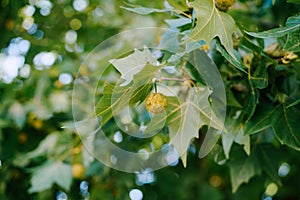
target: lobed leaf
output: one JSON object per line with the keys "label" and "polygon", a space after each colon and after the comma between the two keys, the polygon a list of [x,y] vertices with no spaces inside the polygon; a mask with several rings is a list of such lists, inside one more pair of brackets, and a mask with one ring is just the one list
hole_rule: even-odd
{"label": "lobed leaf", "polygon": [[104,89],[102,97],[96,105],[96,115],[101,118],[101,127],[113,116],[113,111],[118,112],[119,111],[128,105],[141,102],[147,95],[150,91],[152,87],[151,83],[154,75],[161,67],[155,66],[148,64],[146,64],[138,73],[133,76],[133,81],[129,84],[125,86],[118,86],[107,83]]}
{"label": "lobed leaf", "polygon": [[197,20],[196,26],[193,30],[187,42],[190,42],[190,40],[204,40],[209,43],[216,37],[218,37],[228,53],[233,57],[234,57],[233,49],[233,45],[232,34],[238,30],[232,17],[228,14],[224,12],[218,10],[215,5],[213,0],[197,0],[191,3],[192,6],[195,10],[195,17]]}
{"label": "lobed leaf", "polygon": [[[187,157],[186,152],[193,138],[198,138],[198,131],[203,125],[207,125],[219,130],[223,130],[223,125],[213,111],[210,105],[208,98],[211,92],[207,87],[203,87],[204,91],[201,91],[201,93],[194,91],[189,91],[187,95],[187,99],[183,102],[175,109],[173,109],[173,114],[172,119],[168,121],[169,130],[170,134],[170,140],[181,157],[184,166],[186,167]],[[175,113],[174,111],[181,111]]]}
{"label": "lobed leaf", "polygon": [[[292,101],[288,105],[284,103],[276,106],[268,105],[265,104],[258,107],[254,115],[251,119],[247,124],[245,130],[245,134],[252,134],[257,133],[271,126],[275,133],[276,137],[280,142],[281,144],[285,144],[290,147],[296,150],[300,151],[300,128],[298,124],[300,120],[299,109]],[[299,102],[298,100],[295,101]]]}
{"label": "lobed leaf", "polygon": [[33,170],[33,174],[31,180],[31,186],[28,191],[31,193],[38,192],[51,188],[52,185],[56,183],[57,184],[65,190],[69,190],[71,186],[72,180],[72,174],[71,165],[60,162],[47,162]]}
{"label": "lobed leaf", "polygon": [[286,22],[286,26],[285,27],[275,28],[270,30],[257,33],[244,31],[249,35],[259,38],[268,38],[272,37],[276,38],[281,37],[294,32],[300,30],[300,16],[292,16],[291,18],[290,16]]}
{"label": "lobed leaf", "polygon": [[238,149],[234,149],[231,154],[229,162],[230,178],[232,186],[232,191],[235,192],[237,191],[241,184],[246,183],[254,176],[259,175],[263,172],[273,181],[278,185],[281,186],[281,182],[278,175],[278,171],[277,166],[279,165],[281,154],[272,145],[268,144],[256,144],[253,149],[250,156],[248,156],[244,153]]}
{"label": "lobed leaf", "polygon": [[300,120],[300,114],[299,116],[300,110],[295,106],[289,107],[287,108],[285,104],[282,104],[277,106],[274,110],[274,115],[270,118],[270,122],[275,132],[276,137],[277,137],[281,144],[285,144],[290,147],[296,150],[300,151],[300,128],[299,124]]}
{"label": "lobed leaf", "polygon": [[299,52],[300,50],[300,15],[296,16],[293,16],[288,18],[286,22],[286,26],[284,27],[277,28],[262,32],[257,33],[251,32],[246,32],[247,34],[257,38],[277,38],[282,37],[288,35],[284,47],[284,49],[288,51]]}
{"label": "lobed leaf", "polygon": [[154,57],[148,48],[144,47],[143,51],[141,51],[137,49],[135,49],[134,53],[133,53],[126,57],[118,59],[113,59],[109,61],[121,74],[121,78],[125,80],[125,81],[120,84],[123,86],[128,84],[133,80],[133,76],[142,70],[144,66],[148,63],[155,65],[157,62],[156,58]]}
{"label": "lobed leaf", "polygon": [[260,166],[255,156],[249,156],[249,157],[244,153],[240,151],[237,150],[232,152],[235,152],[230,155],[231,159],[229,163],[230,177],[232,188],[232,192],[236,192],[242,183],[247,183],[250,179],[256,175],[261,174],[262,171]]}

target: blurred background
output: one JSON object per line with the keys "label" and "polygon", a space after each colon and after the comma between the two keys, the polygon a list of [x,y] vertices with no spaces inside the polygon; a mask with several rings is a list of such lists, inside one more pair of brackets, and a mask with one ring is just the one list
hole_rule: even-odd
{"label": "blurred background", "polygon": [[[217,160],[221,147],[218,143],[208,157],[200,160],[197,155],[203,137],[194,141],[189,150],[189,162],[187,168],[183,168],[181,161],[154,173],[151,169],[133,174],[123,173],[106,167],[91,157],[82,145],[74,130],[61,128],[72,121],[71,98],[73,80],[80,65],[89,52],[102,41],[113,35],[131,28],[152,26],[167,27],[164,20],[173,18],[171,13],[158,13],[142,16],[119,8],[131,4],[148,7],[163,8],[166,2],[159,0],[148,1],[136,0],[123,1],[119,0],[0,0],[0,199],[6,200],[51,199],[63,200],[68,199],[90,199],[94,200],[111,199],[210,199],[218,200],[225,199],[272,199],[269,194],[276,195],[273,199],[299,199],[300,156],[296,151],[283,147],[279,147],[285,158],[278,167],[278,174],[282,179],[282,188],[266,183],[261,175],[255,177],[233,194],[231,189],[228,165]],[[279,0],[272,6],[272,0],[255,0],[251,1],[241,0],[235,4],[230,13],[241,27],[250,31],[266,30],[283,24],[291,14],[299,12],[299,7]],[[122,140],[119,133],[112,129],[111,134],[115,142]],[[241,145],[234,145],[233,150],[241,150]],[[162,143],[159,138],[153,142]]]}

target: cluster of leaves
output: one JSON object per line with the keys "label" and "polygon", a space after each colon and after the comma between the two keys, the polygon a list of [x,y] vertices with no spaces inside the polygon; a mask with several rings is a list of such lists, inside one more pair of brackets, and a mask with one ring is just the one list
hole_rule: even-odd
{"label": "cluster of leaves", "polygon": [[[126,13],[118,12],[119,3],[108,3],[104,1],[90,1],[85,10],[78,11],[74,8],[73,1],[40,1],[40,5],[37,1],[2,1],[0,7],[2,38],[0,42],[1,49],[0,84],[0,193],[0,199],[56,199],[56,193],[60,191],[70,191],[68,195],[75,199],[83,198],[80,194],[79,185],[85,174],[87,178],[97,174],[108,175],[102,172],[102,165],[93,161],[87,151],[83,148],[79,138],[74,130],[65,129],[61,128],[66,124],[73,121],[71,106],[72,82],[65,83],[59,79],[60,75],[67,75],[72,81],[84,56],[97,44],[131,24],[119,20],[122,16],[131,17]],[[2,58],[7,56],[8,47],[15,45],[14,51],[20,51],[16,48],[24,48],[13,44],[16,38],[27,40],[30,45],[29,51],[24,55],[26,63],[29,67],[28,77],[17,76],[10,84],[2,82],[3,73],[2,64]],[[55,62],[44,70],[39,69],[34,61],[34,57],[42,52],[51,52],[55,57]],[[72,45],[66,41],[66,36],[69,31],[77,34],[76,40]],[[23,25],[28,21],[32,23],[33,30],[26,30]],[[50,10],[49,14],[43,14],[41,5],[47,5]]]}
{"label": "cluster of leaves", "polygon": [[[242,183],[248,182],[251,178],[264,172],[269,179],[281,187],[281,183],[277,173],[278,159],[274,159],[275,146],[269,145],[268,143],[274,144],[279,143],[299,151],[299,144],[300,130],[296,123],[300,120],[299,99],[299,61],[298,57],[300,40],[299,15],[292,16],[287,19],[285,26],[258,33],[249,32],[247,27],[237,27],[238,19],[234,20],[231,15],[219,10],[212,0],[197,0],[184,7],[177,5],[176,9],[171,6],[161,10],[139,7],[125,9],[140,14],[148,14],[152,12],[167,12],[172,9],[175,13],[176,19],[166,20],[171,29],[176,31],[175,35],[171,30],[162,37],[161,43],[171,51],[176,51],[181,43],[186,44],[186,49],[180,56],[189,51],[188,46],[193,42],[204,41],[209,47],[209,53],[217,63],[226,87],[228,106],[225,128],[227,131],[222,134],[223,153],[229,164],[232,187],[234,193]],[[247,156],[235,158],[237,155],[231,155],[230,151],[234,142],[244,146],[244,150]],[[187,129],[181,132],[183,143],[188,143],[194,137],[198,137],[197,131],[192,135]],[[182,119],[192,122],[202,117],[198,113],[189,113]],[[188,124],[196,130],[202,127],[203,123],[199,127]],[[196,75],[192,73],[193,79],[200,81]],[[172,63],[175,59],[171,57],[168,61]],[[177,147],[178,152],[184,151]],[[186,161],[183,156],[184,166]],[[233,154],[239,154],[239,152],[233,152]]]}
{"label": "cluster of leaves", "polygon": [[[137,187],[143,192],[145,199],[255,199],[274,194],[266,190],[271,183],[280,188],[277,194],[278,198],[296,198],[299,188],[298,184],[299,170],[300,130],[296,123],[300,121],[299,89],[300,69],[299,59],[300,43],[300,16],[294,13],[299,12],[299,0],[290,0],[291,4],[276,0],[273,6],[270,1],[239,1],[226,12],[218,10],[213,0],[199,0],[189,3],[184,0],[167,0],[163,6],[161,1],[156,2],[130,1],[146,7],[127,5],[123,3],[107,1],[89,1],[88,7],[83,11],[74,11],[72,1],[55,1],[50,15],[44,16],[37,12],[41,9],[36,6],[34,20],[44,37],[26,32],[22,26],[23,20],[22,11],[29,4],[17,1],[2,1],[0,15],[4,20],[0,25],[3,34],[0,43],[3,48],[7,47],[10,40],[17,36],[30,41],[31,47],[26,57],[26,63],[32,65],[30,78],[17,77],[11,84],[0,83],[0,199],[55,199],[57,192],[65,191],[71,199],[86,198],[79,188],[81,181],[85,180],[90,184],[88,196],[92,199],[127,199],[130,189]],[[160,58],[153,57],[152,49],[137,50],[131,54],[111,61],[116,70],[109,71],[107,77],[114,77],[119,71],[124,82],[108,83],[100,86],[104,90],[96,108],[97,115],[102,117],[102,126],[110,139],[119,130],[113,117],[126,105],[133,105],[137,108],[134,112],[136,122],[149,122],[145,133],[162,129],[161,133],[146,141],[151,144],[146,145],[130,136],[122,138],[126,143],[120,143],[121,147],[137,150],[144,149],[148,151],[160,149],[164,143],[171,141],[181,156],[185,168],[180,164],[155,172],[156,181],[139,183],[139,174],[127,174],[111,170],[92,158],[83,147],[79,138],[73,128],[61,128],[72,120],[70,92],[73,84],[62,85],[57,78],[62,73],[68,73],[74,76],[81,60],[96,44],[118,31],[147,23],[151,26],[158,23],[163,18],[171,30],[161,36],[159,47],[165,50]],[[208,125],[221,130],[219,118],[212,113],[210,98],[211,91],[196,70],[184,62],[185,56],[198,48],[206,51],[216,64],[224,82],[227,98],[227,114],[224,131],[221,139],[206,158],[199,160],[194,152],[200,148]],[[154,116],[151,121],[143,103],[148,94],[153,91],[153,78],[187,80],[193,79],[193,82],[180,82],[168,81],[162,82],[181,98],[166,94],[169,104],[165,114]],[[43,71],[34,68],[33,57],[40,52],[51,50],[60,56],[52,67]],[[78,37],[76,43],[70,45],[64,41],[65,33],[69,30],[74,19],[81,22],[82,27],[76,30]],[[284,163],[288,163],[291,169],[287,177],[278,177],[278,169]],[[131,73],[127,73],[128,66],[139,66]],[[82,70],[81,74],[88,75],[88,71]],[[196,91],[193,86],[197,86],[202,91]],[[200,92],[201,99],[194,98]],[[127,11],[147,16],[138,16]],[[173,19],[165,19],[171,15]],[[162,8],[147,8],[150,6]],[[118,9],[122,4],[122,10]]]}

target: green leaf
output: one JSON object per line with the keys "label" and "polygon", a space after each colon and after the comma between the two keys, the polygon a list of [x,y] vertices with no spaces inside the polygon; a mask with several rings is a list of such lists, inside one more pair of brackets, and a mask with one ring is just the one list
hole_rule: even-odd
{"label": "green leaf", "polygon": [[297,106],[287,107],[286,108],[286,104],[281,104],[276,107],[274,111],[274,115],[270,118],[270,122],[275,132],[276,137],[277,137],[281,144],[285,144],[290,147],[300,151],[300,128],[299,124],[300,120],[300,110]]}
{"label": "green leaf", "polygon": [[241,104],[240,104],[234,95],[231,89],[229,87],[228,89],[227,87],[226,92],[227,106],[230,106],[238,108],[242,108]]}
{"label": "green leaf", "polygon": [[261,145],[256,145],[253,153],[253,157],[254,155],[258,161],[260,165],[260,167],[268,176],[268,177],[278,185],[281,186],[281,181],[278,175],[278,167],[280,160],[281,155],[279,153],[278,149],[277,149],[273,146],[269,144],[259,144]]}
{"label": "green leaf", "polygon": [[288,51],[296,52],[300,52],[300,28],[298,31],[288,34],[287,40],[284,46],[284,49]]}
{"label": "green leaf", "polygon": [[262,89],[268,86],[268,76],[267,67],[265,63],[261,61],[253,73],[250,65],[248,71],[249,71],[248,75],[249,85],[249,96],[248,105],[246,109],[245,108],[248,117],[246,121],[247,121],[251,118],[255,111],[256,107],[259,102],[259,96],[260,94],[258,89]]}
{"label": "green leaf", "polygon": [[167,1],[170,5],[176,9],[183,11],[185,11],[189,10],[189,9],[185,0],[167,0]]}
{"label": "green leaf", "polygon": [[[177,53],[172,55],[168,60],[169,63],[175,62],[175,63],[180,60],[181,56],[182,58],[183,56],[188,54],[197,49],[198,49],[206,43],[202,40],[198,41],[192,41],[185,44],[185,48],[184,51],[180,52]],[[198,73],[198,72],[195,68],[196,73]]]}
{"label": "green leaf", "polygon": [[247,124],[245,130],[245,134],[253,134],[263,130],[271,126],[275,133],[276,137],[280,142],[281,144],[285,144],[290,147],[300,151],[300,128],[298,124],[300,120],[300,114],[299,116],[300,111],[297,106],[287,106],[290,105],[297,105],[292,103],[288,104],[280,104],[274,107],[264,104],[258,107],[254,115],[251,119]]}
{"label": "green leaf", "polygon": [[196,107],[197,103],[197,98],[194,93],[190,93],[189,96],[189,101],[185,102],[181,105],[180,105],[179,109],[181,109],[181,113],[175,117],[172,121],[170,121],[169,129],[170,135],[170,139],[175,148],[181,157],[184,166],[186,167],[187,156],[186,152],[189,146],[191,141],[194,137],[198,138],[198,131],[201,127],[201,126],[205,124],[206,123],[200,122],[199,114]]}
{"label": "green leaf", "polygon": [[235,142],[241,145],[243,145],[244,150],[248,156],[249,154],[250,156],[250,138],[248,135],[244,135],[243,124],[242,124],[240,119],[227,118],[227,119],[225,122],[225,128],[227,131],[227,133],[223,133],[222,136],[222,144],[224,151],[225,156],[228,160],[229,156],[229,155],[233,142]]}
{"label": "green leaf", "polygon": [[130,88],[127,86],[115,86],[109,83],[106,83],[106,84],[103,91],[103,95],[102,97],[96,105],[96,114],[97,116],[101,116],[101,125],[103,125],[113,116],[112,111],[112,107],[119,102],[114,102],[115,104],[112,104],[112,96],[114,93],[115,97],[125,97],[125,96]]}
{"label": "green leaf", "polygon": [[253,84],[251,78],[249,81],[249,95],[248,104],[246,108],[245,107],[245,111],[248,117],[246,121],[248,121],[253,115],[256,109],[256,107],[259,102],[259,97],[260,93],[259,93],[258,89],[255,88]]}
{"label": "green leaf", "polygon": [[239,59],[239,62],[238,60],[234,58],[230,55],[229,54],[220,43],[217,39],[216,41],[217,49],[222,55],[223,56],[224,56],[227,61],[239,70],[247,74],[246,68],[242,63]]}
{"label": "green leaf", "polygon": [[186,54],[190,53],[195,50],[200,48],[206,43],[202,40],[200,41],[195,41],[187,43],[186,44],[185,50],[184,54]]}
{"label": "green leaf", "polygon": [[269,144],[258,144],[254,146],[250,156],[248,156],[239,149],[235,148],[230,155],[229,165],[230,173],[230,178],[232,186],[232,192],[236,192],[239,187],[242,183],[247,183],[250,179],[256,175],[260,175],[263,172],[273,181],[278,185],[281,186],[281,182],[279,177],[277,174],[278,166],[280,161],[281,156],[276,148]]}
{"label": "green leaf", "polygon": [[260,166],[258,162],[257,161],[255,156],[249,156],[249,157],[243,152],[235,148],[233,152],[230,156],[229,167],[230,173],[230,177],[232,188],[232,192],[236,192],[239,187],[242,183],[247,183],[250,179],[256,175],[261,174],[262,171]]}
{"label": "green leaf", "polygon": [[152,81],[154,75],[161,67],[148,64],[137,73],[133,77],[133,81],[129,85],[123,86],[117,86],[107,83],[103,91],[103,95],[99,102],[96,105],[96,115],[102,118],[101,121],[101,127],[113,116],[113,111],[118,112],[127,105],[128,105],[140,102],[147,96],[147,92],[149,92]]}
{"label": "green leaf", "polygon": [[225,156],[228,159],[230,156],[229,155],[232,145],[234,141],[234,136],[232,135],[230,130],[227,131],[229,131],[228,134],[223,134],[222,137],[222,145]]}
{"label": "green leaf", "polygon": [[241,41],[241,44],[252,51],[257,53],[262,56],[269,62],[276,66],[278,64],[277,61],[274,60],[266,54],[261,46],[259,46],[252,41],[248,38],[245,36],[244,36]]}
{"label": "green leaf", "polygon": [[60,162],[47,162],[33,170],[33,174],[31,180],[31,186],[28,191],[31,193],[38,192],[51,188],[51,186],[55,183],[61,187],[65,190],[69,190],[71,186],[72,180],[72,172],[71,165]]}
{"label": "green leaf", "polygon": [[299,52],[300,50],[300,15],[296,16],[293,16],[288,18],[286,22],[286,26],[284,27],[277,28],[262,32],[259,33],[247,32],[246,33],[254,37],[261,38],[268,38],[272,37],[277,38],[282,37],[286,35],[288,35],[286,42],[284,46],[284,49],[288,51]]}
{"label": "green leaf", "polygon": [[176,28],[192,23],[192,20],[190,18],[180,17],[181,18],[173,19],[168,19],[164,21],[173,29]]}
{"label": "green leaf", "polygon": [[168,12],[174,9],[172,8],[158,9],[154,8],[138,7],[133,8],[125,7],[121,6],[121,8],[125,9],[125,10],[133,12],[138,14],[145,15],[152,13],[157,13]]}
{"label": "green leaf", "polygon": [[138,88],[134,91],[132,96],[130,98],[129,104],[132,105],[136,103],[140,104],[141,103],[144,101],[152,89],[153,84],[152,83],[148,83],[148,84],[143,85]]}
{"label": "green leaf", "polygon": [[286,24],[287,27],[298,27],[300,30],[300,15],[296,15],[298,16],[292,16],[287,19]]}
{"label": "green leaf", "polygon": [[[152,132],[157,132],[161,130],[165,125],[166,119],[166,114],[164,111],[163,113],[159,113],[154,115],[152,115],[151,120],[148,124],[147,122],[147,127],[143,132],[143,134],[156,134]],[[167,99],[170,99],[170,97],[167,97]]]}
{"label": "green leaf", "polygon": [[149,49],[145,47],[143,51],[135,50],[134,53],[124,58],[116,59],[110,61],[121,73],[121,78],[125,79],[125,82],[121,82],[121,86],[117,86],[107,83],[104,88],[102,97],[96,106],[96,115],[101,117],[101,125],[103,126],[113,115],[113,111],[118,112],[127,105],[142,102],[150,91],[152,87],[150,83],[155,73],[161,68],[151,64],[156,64],[157,61],[155,57],[153,57]]}
{"label": "green leaf", "polygon": [[41,141],[37,148],[32,151],[27,153],[26,157],[31,159],[32,158],[40,156],[44,156],[48,154],[49,152],[53,151],[54,148],[58,140],[59,139],[58,134],[49,134],[45,139]]}
{"label": "green leaf", "polygon": [[121,78],[125,80],[121,85],[125,85],[129,84],[132,80],[134,75],[141,71],[146,64],[149,63],[155,65],[157,62],[156,58],[153,56],[148,48],[144,47],[144,50],[142,51],[135,49],[134,53],[133,53],[126,57],[118,59],[113,59],[109,61],[121,74]]}
{"label": "green leaf", "polygon": [[292,16],[291,18],[290,16],[286,22],[286,26],[284,27],[276,28],[266,31],[257,33],[251,32],[245,32],[248,34],[254,37],[261,38],[269,38],[273,37],[276,38],[281,37],[294,32],[300,30],[300,16]]}
{"label": "green leaf", "polygon": [[286,104],[286,108],[288,108],[296,105],[300,103],[300,93],[298,93],[298,94],[293,96],[292,98],[291,96]]}
{"label": "green leaf", "polygon": [[232,34],[238,30],[232,17],[228,14],[224,12],[219,11],[216,7],[213,0],[197,0],[191,3],[192,6],[195,10],[195,17],[197,20],[196,26],[193,30],[188,41],[193,40],[204,40],[209,43],[216,37],[220,38],[221,43],[232,57],[234,57],[233,48]]}
{"label": "green leaf", "polygon": [[255,113],[253,116],[246,124],[244,132],[245,135],[258,133],[259,132],[271,126],[270,122],[269,121],[270,118],[273,117],[275,111],[273,106],[271,105],[273,104],[259,104],[259,106],[257,106]]}
{"label": "green leaf", "polygon": [[53,157],[57,156],[58,157],[63,153],[67,151],[72,145],[73,144],[69,141],[72,140],[72,134],[63,132],[53,132],[55,133],[48,134],[39,144],[34,150],[30,151],[25,154],[22,154],[17,157],[13,160],[13,162],[16,166],[23,167],[29,164],[31,160],[33,160],[40,157],[45,157],[49,156]]}
{"label": "green leaf", "polygon": [[289,27],[285,27],[277,28],[262,32],[257,33],[251,32],[244,31],[247,33],[247,34],[257,38],[275,38],[282,37],[288,34],[298,30],[300,28],[300,24],[297,24],[299,25]]}
{"label": "green leaf", "polygon": [[178,30],[168,29],[162,36],[162,37],[159,44],[158,49],[161,49],[166,50],[171,52],[175,52],[179,50],[180,50],[180,44],[178,40],[178,36],[179,32]]}
{"label": "green leaf", "polygon": [[248,78],[251,82],[254,88],[263,89],[267,87],[268,85],[268,73],[267,69],[268,67],[265,62],[260,62],[254,72],[249,75],[248,73]]}
{"label": "green leaf", "polygon": [[[222,124],[216,116],[210,106],[208,98],[211,92],[207,87],[204,87],[202,92],[189,90],[187,97],[177,108],[172,110],[172,118],[168,123],[170,135],[170,140],[181,157],[184,166],[186,167],[187,157],[186,152],[193,138],[198,138],[198,132],[200,128],[204,125],[208,125],[212,127],[217,129],[222,130],[223,128]],[[179,110],[181,112],[175,112]]]}

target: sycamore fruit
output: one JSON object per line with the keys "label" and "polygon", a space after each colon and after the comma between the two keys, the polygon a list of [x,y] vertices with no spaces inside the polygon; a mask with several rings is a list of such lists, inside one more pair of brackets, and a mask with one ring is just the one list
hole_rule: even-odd
{"label": "sycamore fruit", "polygon": [[160,93],[152,93],[148,95],[146,99],[146,108],[150,113],[155,114],[161,113],[166,110],[167,106],[168,106],[168,102],[166,96]]}
{"label": "sycamore fruit", "polygon": [[225,12],[235,3],[235,0],[215,0],[215,4],[218,9],[222,11],[226,11]]}

